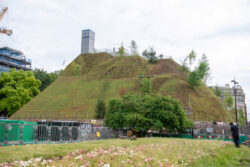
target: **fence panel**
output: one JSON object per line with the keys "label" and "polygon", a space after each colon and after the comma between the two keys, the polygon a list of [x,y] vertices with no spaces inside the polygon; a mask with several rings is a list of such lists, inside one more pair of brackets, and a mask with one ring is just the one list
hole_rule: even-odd
{"label": "fence panel", "polygon": [[240,133],[244,135],[250,135],[250,126],[244,126],[240,127]]}
{"label": "fence panel", "polygon": [[24,124],[22,128],[22,142],[25,144],[35,143],[36,137],[36,132],[35,134],[36,130],[36,126],[31,124]]}
{"label": "fence panel", "polygon": [[36,129],[36,139],[38,143],[44,143],[49,141],[49,133],[48,126],[44,125],[38,125]]}
{"label": "fence panel", "polygon": [[74,126],[72,126],[71,129],[71,133],[72,133],[71,137],[72,141],[79,141],[80,139],[80,133],[81,135],[80,131],[80,127]]}
{"label": "fence panel", "polygon": [[85,129],[81,128],[81,131],[80,140],[84,141],[88,140],[88,130],[84,128]]}
{"label": "fence panel", "polygon": [[21,125],[17,123],[8,123],[6,127],[7,127],[7,144],[21,144]]}
{"label": "fence panel", "polygon": [[61,135],[62,139],[62,142],[69,142],[70,140],[70,127],[66,126],[63,126],[61,130],[61,133],[62,137]]}
{"label": "fence panel", "polygon": [[50,129],[50,139],[49,137],[50,141],[51,142],[60,142],[61,127],[57,126],[51,126]]}
{"label": "fence panel", "polygon": [[6,136],[6,124],[4,123],[0,123],[0,145],[4,145],[5,144]]}

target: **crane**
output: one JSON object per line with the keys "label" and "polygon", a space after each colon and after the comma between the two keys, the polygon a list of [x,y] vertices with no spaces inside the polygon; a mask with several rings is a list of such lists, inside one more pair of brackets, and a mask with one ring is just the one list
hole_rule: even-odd
{"label": "crane", "polygon": [[[12,30],[11,29],[3,28],[5,27],[0,27],[0,33],[6,34],[10,36],[11,34],[12,36]],[[0,13],[0,21],[1,21],[4,15],[8,9],[8,7],[5,7]]]}
{"label": "crane", "polygon": [[6,7],[1,11],[0,16],[0,21],[1,21],[4,15],[8,9],[8,7]]}

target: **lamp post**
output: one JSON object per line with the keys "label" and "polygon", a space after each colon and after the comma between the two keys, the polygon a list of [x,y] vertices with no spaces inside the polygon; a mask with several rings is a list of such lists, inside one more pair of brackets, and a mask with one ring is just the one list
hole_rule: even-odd
{"label": "lamp post", "polygon": [[148,87],[147,92],[149,95],[149,79],[153,77],[151,77],[149,76],[149,72],[148,71],[148,76],[140,76],[141,80],[143,78],[147,78],[148,80]]}
{"label": "lamp post", "polygon": [[236,98],[237,96],[236,95],[237,93],[236,86],[238,83],[235,79],[234,77],[234,80],[230,81],[234,83],[234,89],[235,103],[235,113],[236,125],[237,123],[237,107]]}

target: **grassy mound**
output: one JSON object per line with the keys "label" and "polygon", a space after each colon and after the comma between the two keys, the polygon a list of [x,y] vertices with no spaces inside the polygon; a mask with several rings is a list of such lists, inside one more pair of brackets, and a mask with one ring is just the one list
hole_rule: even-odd
{"label": "grassy mound", "polygon": [[106,53],[97,53],[93,54],[87,54],[78,56],[72,63],[68,65],[60,77],[46,89],[17,112],[11,117],[12,119],[31,118],[43,118],[47,119],[51,118],[56,119],[72,119],[76,117],[80,119],[91,119],[95,118],[94,110],[98,98],[100,98],[107,102],[110,98],[118,98],[127,93],[141,93],[141,80],[139,76],[145,76],[149,75],[154,77],[150,79],[153,92],[163,95],[170,95],[177,98],[182,102],[184,107],[188,107],[189,103],[189,99],[192,106],[193,118],[195,120],[211,120],[224,121],[228,119],[227,114],[217,98],[205,85],[201,85],[200,87],[193,89],[187,84],[187,74],[180,71],[180,65],[171,59],[162,59],[156,64],[149,64],[146,60],[139,56],[120,56],[114,57]]}

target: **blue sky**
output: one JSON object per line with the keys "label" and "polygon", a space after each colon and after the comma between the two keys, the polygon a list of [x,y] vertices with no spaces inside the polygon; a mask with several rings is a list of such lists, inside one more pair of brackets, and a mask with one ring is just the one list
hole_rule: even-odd
{"label": "blue sky", "polygon": [[[8,46],[22,51],[26,56],[32,60],[33,67],[42,68],[48,71],[58,70],[63,68],[80,54],[81,30],[89,28],[96,32],[96,49],[108,48],[110,49],[123,43],[129,44],[131,40],[135,40],[138,44],[141,52],[147,47],[152,46],[156,49],[157,53],[163,53],[166,57],[171,56],[179,63],[193,48],[200,56],[204,53],[208,56],[212,71],[212,78],[209,85],[223,85],[230,82],[235,76],[245,91],[249,108],[250,106],[250,63],[249,59],[250,53],[250,3],[246,0],[158,0],[151,1],[143,0],[128,0],[124,1],[120,0],[56,0],[1,0],[0,6],[8,6],[9,10],[0,24],[13,29],[14,34],[10,37],[4,35],[0,35],[0,46]],[[62,64],[64,60],[67,62],[64,66]]]}

